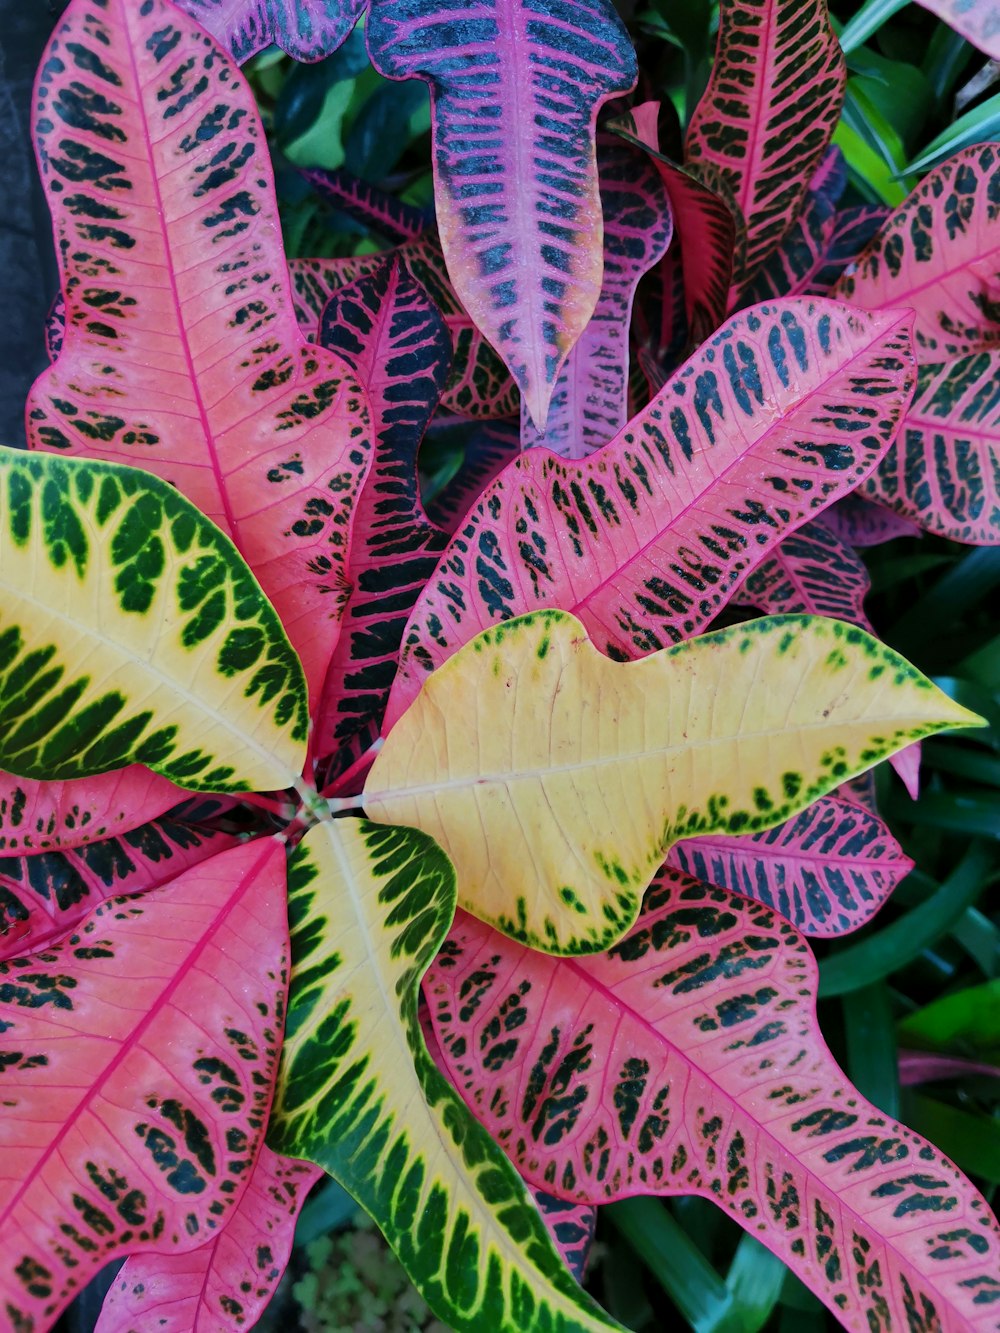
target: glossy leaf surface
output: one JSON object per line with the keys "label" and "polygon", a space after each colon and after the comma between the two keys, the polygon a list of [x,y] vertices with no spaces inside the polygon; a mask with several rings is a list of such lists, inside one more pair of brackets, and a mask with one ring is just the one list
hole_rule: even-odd
{"label": "glossy leaf surface", "polygon": [[348,35],[368,4],[368,0],[173,0],[177,5],[206,30],[241,63],[271,45],[277,45],[298,61],[314,61],[332,53]]}
{"label": "glossy leaf surface", "polygon": [[986,1203],[942,1154],[865,1102],[845,1080],[819,1035],[814,1010],[816,966],[804,940],[767,908],[666,870],[649,896],[636,928],[605,956],[557,960],[528,950],[462,913],[425,984],[433,1020],[458,1085],[526,1177],[573,1198],[602,1200],[638,1193],[700,1194],[714,1201],[782,1258],[848,1328],[988,1328],[993,1317],[1000,1241]]}
{"label": "glossy leaf surface", "polygon": [[842,276],[846,268],[856,260],[879,230],[891,211],[887,206],[865,204],[839,210],[834,215],[832,230],[827,241],[822,265],[810,280],[806,289],[809,294],[826,295]]}
{"label": "glossy leaf surface", "polygon": [[268,1142],[279,1151],[317,1161],[368,1210],[435,1312],[459,1333],[480,1333],[485,1326],[506,1333],[541,1327],[555,1333],[616,1327],[582,1292],[562,1264],[517,1175],[434,1066],[421,1037],[417,1013],[418,980],[445,937],[455,906],[454,871],[433,841],[411,829],[379,827],[360,820],[336,820],[312,828],[294,854],[289,869],[293,978],[285,1044]]}
{"label": "glossy leaf surface", "polygon": [[674,840],[695,835],[755,832],[786,820],[818,796],[908,743],[947,726],[978,723],[896,654],[856,628],[834,620],[791,616],[751,621],[624,664],[603,657],[577,620],[562,611],[537,612],[484,632],[436,672],[386,739],[365,782],[364,805],[370,817],[420,827],[441,845],[457,867],[459,904],[522,942],[562,954],[606,949],[634,920],[642,892]]}
{"label": "glossy leaf surface", "polygon": [[609,0],[561,0],[555,5],[532,0],[454,0],[446,6],[417,7],[402,0],[379,0],[368,18],[367,37],[372,63],[390,78],[424,77],[431,85],[436,216],[448,270],[464,307],[509,366],[537,426],[543,427],[557,373],[593,311],[602,283],[602,226],[594,146],[594,127],[598,106],[635,83],[635,57],[627,33]]}
{"label": "glossy leaf surface", "polygon": [[0,853],[20,855],[75,847],[131,830],[158,816],[185,799],[187,793],[168,780],[138,765],[86,778],[66,781],[24,779],[0,772]]}
{"label": "glossy leaf surface", "polygon": [[578,615],[603,652],[631,658],[700,632],[724,604],[736,582],[791,530],[855,486],[883,456],[911,394],[912,374],[906,315],[860,315],[829,301],[789,301],[735,316],[676,373],[644,412],[599,453],[577,465],[531,450],[502,473],[470,511],[411,615],[387,716],[390,726],[412,700],[426,674],[485,626],[541,606],[557,606]]}
{"label": "glossy leaf surface", "polygon": [[248,1180],[266,1122],[281,1036],[286,951],[284,854],[280,844],[270,840],[225,851],[168,885],[137,897],[114,899],[97,908],[75,934],[48,951],[0,964],[5,1098],[0,1119],[0,1216],[4,1237],[0,1298],[12,1327],[47,1326],[67,1300],[108,1260],[143,1246],[186,1251],[208,1240],[232,1213]]}
{"label": "glossy leaf surface", "polygon": [[338,632],[344,592],[342,573],[355,493],[368,460],[367,413],[361,389],[335,357],[306,344],[295,323],[269,164],[253,96],[238,71],[209,37],[167,0],[73,0],[49,45],[36,88],[35,132],[42,177],[52,214],[67,311],[66,335],[59,358],[36,382],[26,407],[30,446],[138,465],[170,481],[231,536],[276,606],[305,665],[310,687],[316,692]]}
{"label": "glossy leaf surface", "polygon": [[139,762],[188,788],[211,791],[279,789],[293,785],[303,766],[308,717],[303,671],[273,609],[229,540],[168,484],[132,468],[3,450],[0,454],[0,529],[5,543],[0,595],[3,616],[0,643],[0,763],[9,771],[44,780],[80,777]]}

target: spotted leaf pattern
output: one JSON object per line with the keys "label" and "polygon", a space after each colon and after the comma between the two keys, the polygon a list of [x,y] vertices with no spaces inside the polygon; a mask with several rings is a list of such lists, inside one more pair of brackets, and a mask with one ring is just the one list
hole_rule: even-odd
{"label": "spotted leaf pattern", "polygon": [[985,1201],[938,1150],[864,1101],[836,1068],[815,1020],[816,965],[805,941],[771,909],[668,869],[660,874],[634,930],[607,954],[588,959],[556,959],[526,949],[462,913],[424,983],[433,1019],[455,1083],[525,1177],[568,1198],[597,1201],[639,1193],[697,1194],[710,1199],[783,1259],[849,1329],[988,1329],[996,1315],[1000,1238]]}
{"label": "spotted leaf pattern", "polygon": [[213,39],[167,0],[72,0],[45,53],[37,83],[34,128],[42,178],[53,217],[68,322],[61,354],[35,383],[26,409],[30,446],[142,466],[175,485],[232,538],[280,612],[316,692],[337,636],[346,588],[343,575],[354,497],[367,463],[369,443],[365,396],[342,362],[305,342],[295,323],[268,158],[252,92]]}
{"label": "spotted leaf pattern", "polygon": [[432,1309],[458,1333],[520,1333],[527,1328],[569,1333],[618,1327],[578,1287],[560,1259],[518,1176],[434,1065],[421,1036],[417,1007],[419,980],[443,940],[455,910],[455,873],[440,849],[418,831],[343,819],[313,827],[294,853],[288,866],[293,970],[287,1030],[268,1142],[277,1151],[314,1161],[342,1183],[375,1220]]}
{"label": "spotted leaf pattern", "polygon": [[673,225],[668,198],[657,171],[644,152],[618,136],[602,132],[597,139],[597,155],[604,224],[604,266],[601,290],[594,313],[564,364],[555,385],[545,429],[539,431],[522,403],[521,439],[523,448],[544,446],[561,456],[573,459],[586,457],[618,434],[627,422],[628,343],[632,306],[637,285],[643,274],[662,258],[672,237]]}
{"label": "spotted leaf pattern", "polygon": [[891,212],[888,206],[863,204],[837,211],[834,215],[832,230],[828,238],[822,264],[809,280],[805,290],[807,294],[828,295],[849,265],[853,264],[879,230]]}
{"label": "spotted leaf pattern", "polygon": [[836,937],[857,929],[874,915],[913,866],[881,819],[857,805],[830,794],[819,799],[788,822],[770,830],[748,835],[697,838],[676,843],[669,855],[669,863],[701,880],[759,900],[785,917],[807,936]]}
{"label": "spotted leaf pattern", "polygon": [[211,1239],[231,1216],[250,1177],[270,1107],[283,1015],[287,942],[284,855],[279,842],[269,840],[227,850],[159,889],[102,903],[62,944],[0,964],[4,1103],[0,1117],[0,1222],[5,1236],[0,1271],[0,1304],[10,1328],[48,1327],[69,1298],[105,1263],[134,1249],[191,1250]]}
{"label": "spotted leaf pattern", "polygon": [[752,278],[730,303],[734,309],[778,297],[799,295],[811,291],[824,268],[835,233],[835,213],[833,207],[822,195],[810,192],[804,199],[800,212],[778,244],[762,262]]}
{"label": "spotted leaf pattern", "polygon": [[869,473],[891,443],[913,387],[906,314],[860,314],[832,302],[802,299],[765,305],[734,317],[675,374],[648,407],[602,450],[577,465],[540,451],[529,451],[503,471],[466,516],[412,614],[387,714],[387,725],[395,723],[430,672],[486,625],[543,606],[558,606],[579,616],[602,651],[620,658],[636,657],[699,632],[726,602],[736,582],[794,528],[853,488]]}
{"label": "spotted leaf pattern", "polygon": [[936,15],[975,46],[995,60],[1000,60],[1000,3],[996,0],[917,0],[923,7]]}
{"label": "spotted leaf pattern", "polygon": [[685,163],[697,173],[707,165],[720,175],[746,227],[746,251],[735,277],[737,287],[748,281],[794,223],[814,172],[825,154],[839,117],[846,80],[846,65],[823,0],[722,0],[716,55],[709,83],[691,118],[685,141]]}
{"label": "spotted leaf pattern", "polygon": [[5,546],[0,588],[0,762],[7,771],[42,781],[84,777],[139,762],[184,787],[202,791],[273,790],[293,786],[303,767],[308,724],[306,689],[301,666],[274,611],[229,539],[169,485],[135,468],[0,449],[0,531]]}
{"label": "spotted leaf pattern", "polygon": [[378,0],[367,22],[368,49],[374,66],[389,78],[423,77],[431,86],[436,216],[445,259],[461,303],[510,368],[537,426],[543,428],[558,372],[593,311],[602,285],[602,227],[594,144],[594,126],[599,105],[632,86],[636,77],[635,57],[626,30],[609,0],[455,0],[419,6],[404,0]]}
{"label": "spotted leaf pattern", "polygon": [[915,740],[951,725],[980,725],[896,654],[854,626],[817,617],[783,616],[747,622],[623,664],[604,658],[574,616],[543,610],[485,631],[440,668],[386,738],[366,779],[362,804],[370,817],[423,829],[446,851],[457,869],[459,905],[528,945],[565,954],[606,949],[635,919],[642,893],[674,840],[697,835],[756,832],[780,823],[841,782]]}
{"label": "spotted leaf pattern", "polygon": [[314,61],[332,53],[345,40],[368,5],[369,0],[173,0],[176,5],[204,28],[241,63],[270,45],[277,45],[298,61]]}
{"label": "spotted leaf pattern", "polygon": [[323,1172],[310,1164],[278,1156],[264,1144],[243,1194],[224,1228],[207,1244],[186,1253],[132,1255],[118,1272],[105,1300],[94,1333],[142,1333],[155,1328],[158,1333],[226,1333],[235,1328],[250,1328],[260,1317],[287,1265],[296,1219],[310,1189]]}

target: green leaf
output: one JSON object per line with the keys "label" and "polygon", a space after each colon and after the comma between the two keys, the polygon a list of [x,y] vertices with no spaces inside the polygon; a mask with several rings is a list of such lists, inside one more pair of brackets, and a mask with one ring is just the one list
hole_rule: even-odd
{"label": "green leaf", "polygon": [[952,995],[944,996],[903,1019],[897,1025],[898,1036],[905,1045],[943,1051],[952,1051],[977,1056],[988,1062],[1000,1062],[1000,980],[992,980],[981,985],[966,988]]}
{"label": "green leaf", "polygon": [[841,49],[846,53],[853,52],[863,45],[887,20],[906,6],[910,0],[867,0],[844,27],[840,34]]}
{"label": "green leaf", "polygon": [[[726,1284],[732,1295],[732,1313],[727,1325],[733,1333],[756,1333],[765,1326],[779,1300],[788,1270],[782,1260],[749,1234],[742,1234],[726,1278]],[[722,1333],[721,1327],[715,1333]]]}
{"label": "green leaf", "polygon": [[909,173],[923,172],[967,146],[1000,137],[1000,94],[999,92],[955,120],[930,143],[905,169]]}
{"label": "green leaf", "polygon": [[843,151],[850,182],[866,202],[896,206],[906,198],[906,191],[896,178],[894,164],[887,162],[853,126],[842,119],[833,136],[832,142]]}
{"label": "green leaf", "polygon": [[847,1071],[858,1090],[881,1110],[894,1119],[899,1118],[899,1083],[896,1040],[893,1024],[893,1012],[888,989],[884,982],[877,982],[846,992],[842,1001],[847,1047]]}
{"label": "green leaf", "polygon": [[913,1128],[928,1138],[944,1153],[951,1157],[964,1172],[994,1184],[1000,1184],[1000,1121],[959,1109],[932,1098],[917,1094],[910,1094],[907,1099],[906,1118]]}

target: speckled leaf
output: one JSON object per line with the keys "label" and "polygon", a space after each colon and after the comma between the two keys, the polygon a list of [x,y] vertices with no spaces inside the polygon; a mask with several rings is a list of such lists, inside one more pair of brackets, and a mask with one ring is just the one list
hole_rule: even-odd
{"label": "speckled leaf", "polygon": [[63,850],[18,857],[0,857],[0,959],[38,951],[76,926],[88,913],[107,898],[146,890],[168,881],[219,852],[237,844],[237,835],[220,830],[211,821],[231,804],[230,799],[197,798],[167,814],[112,837]]}
{"label": "speckled leaf", "polygon": [[634,931],[605,955],[581,960],[548,958],[504,938],[472,917],[460,916],[424,987],[456,1084],[525,1176],[570,1198],[601,1200],[637,1193],[698,1194],[713,1201],[782,1258],[849,1329],[984,1330],[995,1320],[1000,1240],[986,1202],[936,1149],[871,1106],[848,1084],[823,1043],[814,1015],[816,967],[805,940],[769,909],[668,870],[661,873]]}
{"label": "speckled leaf", "polygon": [[113,899],[97,908],[68,940],[39,954],[0,964],[4,1098],[0,1116],[0,1217],[4,1240],[0,1277],[0,1304],[12,1328],[48,1327],[60,1309],[107,1261],[139,1248],[191,1250],[212,1237],[231,1215],[249,1178],[267,1119],[280,1041],[286,948],[284,848],[270,839],[225,851],[168,884],[142,895]]}
{"label": "speckled leaf", "polygon": [[879,545],[900,536],[920,535],[920,529],[918,525],[878,503],[868,501],[855,493],[842,498],[823,513],[823,524],[839,537],[844,544],[861,548]]}
{"label": "speckled leaf", "polygon": [[483,492],[519,454],[519,435],[516,423],[501,421],[471,424],[459,421],[432,423],[431,429],[461,430],[465,437],[463,462],[457,474],[428,506],[427,512],[432,521],[449,534],[453,534],[469,509]]}
{"label": "speckled leaf", "polygon": [[431,86],[436,217],[448,270],[461,302],[510,368],[537,425],[544,426],[551,392],[562,364],[592,314],[601,286],[602,228],[594,145],[595,114],[602,103],[633,86],[637,72],[630,39],[610,0],[455,0],[419,6],[403,0],[380,0],[368,16],[367,39],[372,63],[390,78],[423,77]]}
{"label": "speckled leaf", "polygon": [[597,155],[604,224],[604,266],[601,290],[593,315],[564,364],[555,385],[545,430],[538,430],[522,402],[521,440],[523,448],[545,446],[564,458],[582,459],[614,438],[627,422],[628,341],[633,299],[640,278],[665,255],[674,227],[666,191],[654,166],[645,152],[616,134],[602,133],[597,137]]}
{"label": "speckled leaf", "polygon": [[709,83],[688,124],[684,162],[697,173],[706,165],[720,174],[746,225],[746,254],[735,276],[737,287],[748,281],[794,223],[813,174],[824,155],[839,118],[846,79],[845,61],[829,19],[825,0],[722,0],[717,51]]}
{"label": "speckled leaf", "polygon": [[310,688],[317,691],[336,638],[345,592],[343,570],[355,494],[367,464],[368,430],[364,395],[341,361],[306,343],[295,323],[268,156],[252,93],[235,67],[207,35],[166,0],[72,0],[44,55],[37,86],[34,127],[42,177],[52,213],[68,317],[61,355],[34,384],[26,410],[30,446],[140,465],[175,485],[232,538],[277,607],[305,666]]}
{"label": "speckled leaf", "polygon": [[46,351],[50,361],[54,361],[60,354],[65,334],[65,301],[60,291],[53,301],[46,319],[44,335]]}
{"label": "speckled leaf", "polygon": [[978,725],[978,719],[948,699],[900,657],[854,626],[816,617],[784,616],[752,621],[660,651],[638,662],[618,663],[601,655],[579,621],[562,611],[543,611],[485,631],[436,672],[385,740],[365,783],[363,806],[371,817],[421,828],[437,840],[457,868],[459,905],[527,944],[563,954],[606,949],[634,920],[643,891],[674,840],[700,834],[758,832],[789,818],[837,783],[885,758],[906,743],[952,725]]}
{"label": "speckled leaf", "polygon": [[473,507],[445,553],[411,617],[387,715],[390,726],[413,699],[425,675],[481,629],[502,619],[543,606],[558,606],[579,615],[603,652],[631,658],[700,632],[717,613],[740,578],[794,528],[853,488],[870,472],[893,438],[913,387],[906,314],[868,316],[822,300],[791,300],[735,316],[677,372],[644,412],[598,453],[577,465],[531,450],[506,469]]}
{"label": "speckled leaf", "polygon": [[455,908],[454,871],[438,847],[418,831],[340,819],[313,827],[293,855],[289,868],[293,974],[287,1029],[268,1143],[279,1151],[315,1161],[338,1180],[372,1215],[431,1308],[458,1333],[523,1333],[527,1328],[567,1333],[618,1327],[579,1289],[561,1261],[518,1176],[433,1064],[421,1036],[417,1010],[419,979],[443,940]]}
{"label": "speckled leaf", "polygon": [[917,0],[923,7],[936,15],[975,46],[995,60],[1000,60],[1000,3],[996,0]]}
{"label": "speckled leaf", "polygon": [[209,1243],[187,1253],[132,1255],[118,1272],[104,1302],[94,1333],[232,1333],[233,1329],[253,1327],[270,1300],[288,1262],[297,1217],[309,1191],[322,1172],[311,1164],[278,1156],[263,1144],[246,1189],[223,1230]]}
{"label": "speckled leaf", "polygon": [[231,542],[174,489],[150,474],[114,465],[0,449],[0,529],[4,552],[0,586],[0,761],[6,771],[41,781],[85,777],[139,762],[186,788],[205,791],[278,790],[293,785],[302,770],[309,722],[303,671],[274,611]]}
{"label": "speckled leaf", "polygon": [[826,295],[842,276],[849,265],[853,264],[881,227],[891,212],[890,208],[880,205],[864,204],[836,211],[821,268],[810,279],[805,293],[812,295]]}
{"label": "speckled leaf", "polygon": [[834,937],[849,933],[869,921],[914,866],[878,816],[831,794],[821,798],[788,822],[773,829],[750,835],[698,838],[677,843],[668,855],[671,864],[703,881],[755,898],[776,910],[809,936]]}
{"label": "speckled leaf", "polygon": [[202,26],[240,63],[271,45],[277,45],[298,61],[314,61],[330,54],[340,46],[368,5],[369,0],[174,0],[177,6]]}

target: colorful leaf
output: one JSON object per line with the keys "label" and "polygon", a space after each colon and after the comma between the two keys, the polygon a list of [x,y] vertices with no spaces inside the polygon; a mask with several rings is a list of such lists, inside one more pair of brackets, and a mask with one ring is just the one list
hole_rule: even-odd
{"label": "colorful leaf", "polygon": [[108,1260],[138,1248],[189,1250],[211,1238],[239,1202],[264,1133],[281,1035],[286,951],[283,848],[270,839],[225,851],[158,890],[101,904],[72,937],[45,952],[0,964],[5,1099],[0,1123],[3,1169],[0,1184],[0,1219],[4,1236],[0,1299],[11,1328],[48,1327],[67,1300]]}
{"label": "colorful leaf", "polygon": [[440,844],[457,868],[459,904],[522,942],[559,953],[591,952],[608,947],[635,919],[642,891],[674,841],[698,835],[760,831],[786,820],[845,778],[870,767],[909,741],[951,725],[977,725],[977,718],[948,699],[895,653],[861,631],[836,620],[789,616],[747,622],[625,664],[603,657],[578,620],[561,611],[544,610],[484,632],[436,672],[385,740],[367,778],[362,802],[370,817],[421,828]]}
{"label": "colorful leaf", "polygon": [[140,1333],[155,1328],[160,1333],[227,1333],[237,1327],[251,1327],[260,1317],[287,1265],[297,1216],[310,1189],[323,1172],[310,1164],[280,1157],[263,1144],[244,1193],[222,1231],[204,1246],[186,1253],[132,1255],[117,1274],[104,1302],[94,1333]]}
{"label": "colorful leaf", "polygon": [[544,427],[551,393],[562,364],[594,310],[601,284],[602,230],[594,147],[594,126],[599,105],[632,86],[636,77],[635,57],[626,30],[609,0],[575,0],[574,4],[542,5],[535,0],[457,0],[447,6],[415,6],[402,0],[380,0],[368,17],[367,38],[372,64],[388,78],[424,77],[432,88],[436,217],[448,270],[463,306],[510,368],[537,426]]}
{"label": "colorful leaf", "polygon": [[313,827],[296,850],[289,865],[293,977],[286,1036],[268,1141],[276,1150],[315,1161],[340,1182],[372,1216],[434,1311],[459,1333],[518,1333],[534,1327],[564,1333],[617,1327],[577,1286],[558,1256],[517,1175],[434,1066],[421,1037],[417,1013],[418,983],[452,921],[455,899],[454,871],[438,847],[416,830],[382,827],[356,820],[336,820]]}
{"label": "colorful leaf", "polygon": [[271,45],[277,45],[298,61],[315,61],[335,51],[348,35],[368,5],[369,0],[174,0],[175,4],[205,29],[241,63]]}
{"label": "colorful leaf", "polygon": [[797,613],[823,615],[848,621],[874,633],[862,605],[871,585],[864,563],[819,520],[807,524],[783,540],[768,557],[743,579],[733,595],[733,601],[752,606],[766,614]]}
{"label": "colorful leaf", "polygon": [[555,605],[579,615],[602,650],[618,657],[635,657],[699,632],[716,615],[738,580],[794,528],[855,486],[871,470],[894,436],[913,385],[905,314],[861,315],[833,302],[795,300],[757,308],[733,318],[677,372],[644,412],[599,453],[576,465],[539,451],[529,451],[502,473],[468,514],[411,615],[386,718],[391,726],[413,699],[426,675],[484,627],[522,612]]}
{"label": "colorful leaf", "polygon": [[738,836],[697,838],[677,843],[669,853],[669,863],[701,880],[760,901],[780,913],[806,935],[834,938],[857,929],[874,915],[913,866],[880,818],[858,805],[831,795],[822,797],[787,823],[760,833]]}
{"label": "colorful leaf", "polygon": [[1000,4],[995,0],[917,0],[923,7],[936,15],[975,46],[995,60],[1000,60]]}
{"label": "colorful leaf", "polygon": [[293,258],[288,261],[291,284],[291,295],[297,322],[306,337],[318,342],[320,322],[327,303],[337,291],[376,269],[384,261],[381,252],[354,256],[326,258]]}
{"label": "colorful leaf", "polygon": [[580,460],[604,445],[623,429],[627,421],[628,338],[633,300],[639,280],[665,253],[674,228],[667,195],[657,171],[646,154],[620,136],[604,133],[597,136],[597,156],[604,223],[604,266],[601,290],[593,315],[558,374],[544,431],[537,428],[522,403],[521,439],[523,448],[544,446],[563,457]]}
{"label": "colorful leaf", "polygon": [[798,213],[810,181],[829,144],[840,113],[846,79],[845,61],[822,0],[722,0],[717,51],[709,82],[687,129],[684,162],[697,173],[707,164],[720,174],[746,225],[746,255],[734,276],[737,287],[747,281],[788,231]]}
{"label": "colorful leaf", "polygon": [[900,536],[921,535],[918,525],[878,503],[869,501],[856,494],[850,494],[840,499],[823,513],[823,524],[835,534],[846,545],[863,548],[879,545]]}
{"label": "colorful leaf", "polygon": [[427,513],[432,522],[450,535],[454,533],[465,514],[483,492],[519,454],[519,440],[517,427],[502,421],[472,424],[456,420],[444,422],[440,420],[431,424],[429,434],[436,431],[461,432],[464,438],[463,460],[459,471],[428,506]]}
{"label": "colorful leaf", "polygon": [[819,194],[811,192],[805,196],[799,213],[777,245],[764,259],[748,283],[737,294],[731,303],[732,308],[737,309],[771,299],[810,292],[823,269],[834,234],[835,220],[833,206]]}
{"label": "colorful leaf", "polygon": [[710,1198],[783,1259],[848,1328],[986,1328],[1000,1284],[996,1276],[1000,1239],[985,1202],[942,1154],[868,1104],[848,1085],[823,1043],[814,1016],[815,964],[804,941],[771,910],[668,870],[663,871],[634,930],[605,956],[562,960],[529,951],[462,913],[424,986],[452,1076],[470,1105],[526,1177],[571,1199],[598,1201],[639,1193],[697,1194]]}
{"label": "colorful leaf", "polygon": [[36,89],[35,133],[43,180],[53,216],[68,325],[61,355],[35,383],[26,412],[31,446],[140,465],[175,485],[231,536],[276,606],[304,663],[310,687],[317,692],[337,635],[345,590],[342,573],[354,497],[368,459],[367,411],[361,389],[334,357],[306,344],[295,324],[269,165],[252,93],[214,42],[167,0],[73,0],[48,47]]}
{"label": "colorful leaf", "polygon": [[864,204],[836,211],[831,234],[828,239],[822,265],[809,281],[806,293],[812,295],[827,295],[841,277],[849,265],[854,263],[881,227],[891,211],[887,206]]}
{"label": "colorful leaf", "polygon": [[293,786],[302,770],[309,722],[303,671],[273,609],[229,540],[170,486],[151,475],[120,466],[4,450],[0,452],[0,530],[5,542],[0,591],[4,628],[0,641],[0,764],[10,772],[43,781],[80,777],[140,762],[187,789],[211,791],[272,790]]}
{"label": "colorful leaf", "polygon": [[422,211],[345,170],[328,171],[308,168],[301,173],[320,197],[339,211],[378,233],[392,243],[401,244],[421,236],[428,229],[428,220]]}

